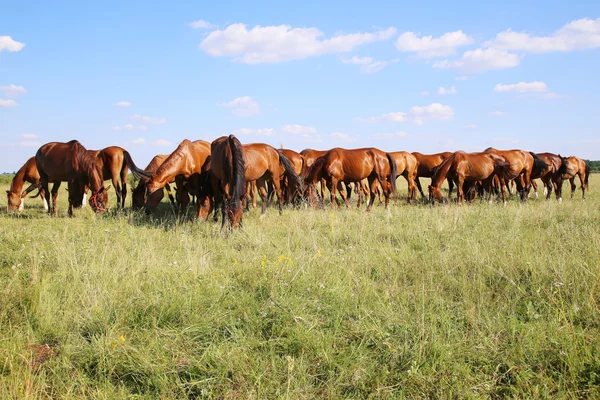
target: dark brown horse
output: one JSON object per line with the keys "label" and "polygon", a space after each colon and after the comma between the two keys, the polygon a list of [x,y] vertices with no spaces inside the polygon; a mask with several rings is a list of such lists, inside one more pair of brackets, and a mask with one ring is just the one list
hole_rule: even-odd
{"label": "dark brown horse", "polygon": [[[75,182],[79,188],[78,193],[82,199],[84,186],[89,186],[92,192],[89,203],[95,212],[104,211],[108,200],[107,189],[103,185],[102,171],[95,158],[75,139],[67,143],[54,142],[48,143],[40,147],[35,156],[37,169],[39,170],[41,187],[45,192],[45,199],[49,203],[50,199],[49,182],[54,182],[52,190],[52,205],[49,209],[50,215],[57,215],[57,199],[58,191],[61,182]],[[69,215],[72,215],[73,203],[69,200]],[[71,191],[69,195],[69,199],[76,194]]]}
{"label": "dark brown horse", "polygon": [[578,176],[579,178],[582,191],[582,197],[585,201],[585,194],[586,190],[589,190],[589,183],[590,167],[581,159],[575,156],[571,156],[567,158],[563,157],[563,165],[561,169],[561,172],[564,179],[569,179],[571,187],[571,197],[572,199],[576,190],[575,177]]}
{"label": "dark brown horse", "polygon": [[[179,145],[174,152],[170,154],[167,158],[153,174],[143,173],[148,177],[145,182],[147,187],[145,210],[146,214],[150,214],[155,209],[158,204],[157,197],[151,196],[155,192],[161,190],[169,183],[175,180],[177,187],[177,191],[185,190],[185,193],[180,193],[176,196],[183,201],[177,205],[178,211],[181,215],[189,202],[189,197],[187,193],[189,189],[184,183],[194,175],[199,177],[202,172],[202,168],[211,154],[210,143],[200,140],[193,142],[185,138]],[[205,199],[199,199],[199,204],[203,204]]]}
{"label": "dark brown horse", "polygon": [[[417,167],[417,174],[415,180],[416,185],[422,197],[426,198],[421,185],[419,177],[431,178],[433,175],[436,167],[437,167],[445,160],[450,157],[454,153],[450,152],[445,152],[428,155],[423,154],[418,152],[414,152],[410,153],[417,159],[418,166]],[[453,183],[450,179],[448,182],[449,190],[450,195],[453,189]]]}
{"label": "dark brown horse", "polygon": [[[293,167],[295,173],[300,177],[305,177],[307,173],[307,168],[304,156],[290,149],[278,149],[277,151],[284,155],[290,162]],[[286,203],[290,203],[299,200],[302,195],[302,187],[293,187],[290,183],[288,177],[285,175],[281,182],[281,189],[284,194]]]}
{"label": "dark brown horse", "polygon": [[[222,208],[222,228],[228,220],[231,228],[235,229],[241,224],[243,211],[242,202],[246,195],[246,188],[244,148],[235,136],[231,135],[228,137],[224,136],[217,139],[211,143],[211,154],[209,163],[212,180],[212,193],[215,199],[215,203],[219,203],[218,198],[224,195],[224,199]],[[212,202],[207,211],[206,218],[212,210]]]}
{"label": "dark brown horse", "polygon": [[[20,213],[24,208],[24,199],[29,193],[37,188],[39,191],[35,197],[41,195],[46,211],[48,208],[48,204],[46,201],[44,192],[41,188],[40,179],[36,164],[35,157],[31,157],[17,172],[11,183],[10,189],[6,191],[8,200],[7,205],[7,211],[13,211],[18,210]],[[24,182],[30,183],[30,185],[23,191]]]}
{"label": "dark brown horse", "polygon": [[[136,209],[140,209],[144,207],[146,192],[146,184],[144,179],[140,179],[136,187],[132,191],[132,208]],[[152,175],[157,170],[168,157],[170,155],[163,155],[159,154],[152,158],[150,162],[144,170]],[[164,196],[164,191],[158,190],[148,197],[155,197],[152,201],[152,203],[158,204]],[[168,182],[165,187],[172,205],[175,207],[175,200]],[[173,181],[169,183],[175,182]]]}
{"label": "dark brown horse", "polygon": [[[304,174],[301,179],[306,180],[309,168],[315,163],[318,158],[326,154],[329,150],[325,150],[303,149],[299,154],[303,156],[305,161],[305,167]],[[325,188],[326,184],[324,180],[321,181],[321,191],[315,191],[320,200],[324,200],[323,199],[325,192]]]}
{"label": "dark brown horse", "polygon": [[[482,181],[483,185],[488,187],[488,192],[491,192],[491,186],[494,175],[505,177],[511,165],[502,157],[492,153],[466,153],[462,151],[458,151],[448,158],[435,170],[429,190],[430,198],[430,202],[438,202],[442,200],[441,184],[447,179],[455,182],[457,190],[457,200],[460,205],[464,198],[463,184],[466,182]],[[504,203],[506,206],[506,197],[504,185],[501,188]]]}
{"label": "dark brown horse", "polygon": [[553,188],[558,202],[562,202],[562,193],[563,179],[561,171],[561,168],[563,164],[562,156],[550,153],[537,153],[537,156],[545,162],[548,166],[547,168],[532,175],[532,184],[534,183],[533,179],[540,178],[544,185],[544,192],[546,199],[550,199]]}
{"label": "dark brown horse", "polygon": [[413,154],[403,151],[391,152],[389,153],[396,163],[398,176],[402,175],[407,180],[408,186],[408,200],[409,204],[412,200],[417,198],[417,186],[415,180],[417,179],[418,167],[418,163],[417,159]]}
{"label": "dark brown horse", "polygon": [[367,205],[367,211],[370,211],[376,195],[376,187],[375,182],[379,182],[384,190],[386,208],[388,206],[390,194],[395,193],[397,173],[396,164],[391,155],[375,148],[366,148],[349,150],[338,148],[334,148],[318,159],[312,166],[305,181],[309,188],[309,198],[314,199],[315,185],[324,178],[331,193],[331,200],[333,208],[339,202],[336,195],[338,189],[348,208],[350,205],[342,186],[342,182],[348,185],[354,182],[359,182],[368,177],[371,195]]}

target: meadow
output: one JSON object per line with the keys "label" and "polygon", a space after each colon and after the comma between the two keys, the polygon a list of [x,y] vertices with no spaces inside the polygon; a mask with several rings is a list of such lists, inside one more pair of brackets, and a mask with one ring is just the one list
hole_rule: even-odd
{"label": "meadow", "polygon": [[[0,202],[0,398],[153,398],[296,399],[323,398],[600,398],[600,200],[600,175],[591,175],[588,199],[582,202],[580,189],[571,201],[566,184],[563,203],[532,198],[524,204],[513,198],[507,206],[476,201],[473,205],[407,205],[403,199],[395,200],[388,211],[378,205],[368,214],[363,209],[285,209],[282,216],[272,207],[262,219],[258,207],[245,215],[243,229],[228,236],[220,231],[220,223],[188,221],[178,224],[166,202],[152,219],[128,210],[95,215],[88,207],[67,218],[66,192],[61,188],[59,218],[48,218],[39,199],[28,199],[21,215],[6,215],[4,194]],[[399,185],[400,196],[405,196],[406,185]],[[116,204],[111,188],[110,205]]]}

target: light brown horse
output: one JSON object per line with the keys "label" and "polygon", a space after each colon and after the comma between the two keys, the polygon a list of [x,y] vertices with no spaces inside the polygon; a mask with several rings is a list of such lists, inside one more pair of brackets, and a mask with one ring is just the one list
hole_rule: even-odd
{"label": "light brown horse", "polygon": [[340,148],[334,148],[321,157],[313,164],[305,181],[309,188],[309,199],[314,198],[315,185],[323,178],[326,182],[331,194],[332,207],[340,203],[335,194],[338,189],[348,208],[350,205],[341,183],[348,185],[354,182],[359,182],[368,177],[371,195],[367,205],[367,211],[370,211],[376,195],[376,187],[375,182],[379,182],[384,190],[386,209],[389,203],[390,194],[395,193],[396,189],[397,167],[391,155],[375,148],[365,148],[349,150]]}
{"label": "light brown horse", "polygon": [[[450,152],[445,152],[428,155],[417,152],[413,152],[412,154],[417,160],[417,174],[415,180],[416,185],[422,197],[426,198],[421,185],[419,177],[431,178],[433,175],[436,167],[437,167],[445,160],[450,157],[454,153]],[[450,179],[448,182],[449,190],[450,195],[453,189],[453,183]]]}
{"label": "light brown horse", "polygon": [[[242,202],[246,195],[246,188],[244,148],[239,141],[234,135],[229,135],[228,137],[224,136],[217,139],[211,143],[211,154],[209,163],[212,185],[212,194],[215,200],[213,204],[222,203],[218,200],[223,194],[224,198],[222,209],[222,223],[221,230],[228,220],[231,228],[234,229],[241,225],[243,212]],[[207,218],[212,210],[213,203],[210,203],[206,214]]]}
{"label": "light brown horse", "polygon": [[[318,158],[326,154],[329,150],[323,150],[305,149],[298,153],[304,157],[305,165],[304,175],[302,175],[302,179],[306,180],[309,168],[315,163]],[[317,196],[321,200],[323,200],[325,192],[325,188],[326,184],[324,179],[321,182],[321,192],[316,191]]]}
{"label": "light brown horse", "polygon": [[[442,199],[441,184],[447,179],[455,182],[457,190],[457,200],[460,205],[464,199],[463,183],[467,182],[483,181],[484,186],[488,186],[488,192],[491,192],[491,186],[494,175],[505,177],[511,165],[502,157],[492,153],[466,153],[462,151],[458,151],[448,158],[435,170],[429,190],[430,198],[430,202],[440,202]],[[504,204],[506,205],[506,201],[505,186],[501,187]]]}
{"label": "light brown horse", "polygon": [[[57,215],[57,200],[58,190],[62,181],[75,182],[79,189],[77,194],[82,198],[84,186],[89,186],[93,193],[90,199],[90,204],[95,212],[104,211],[108,200],[107,189],[103,185],[102,171],[95,158],[75,139],[67,143],[54,142],[48,143],[40,147],[35,156],[37,168],[40,175],[40,181],[42,188],[45,192],[45,199],[49,203],[50,199],[49,182],[54,182],[52,190],[52,205],[49,209],[50,215]],[[75,193],[69,192],[69,215],[72,215],[72,205],[71,198]]]}
{"label": "light brown horse", "polygon": [[396,163],[398,176],[402,175],[407,180],[408,186],[408,196],[407,200],[410,204],[410,201],[417,198],[417,186],[415,182],[417,178],[418,168],[418,163],[417,159],[413,154],[403,151],[391,152],[389,153]]}
{"label": "light brown horse", "polygon": [[[183,213],[189,201],[189,197],[187,194],[188,189],[184,182],[195,174],[199,177],[202,172],[202,168],[211,154],[211,144],[203,140],[191,141],[186,139],[179,144],[174,152],[170,154],[167,158],[153,174],[144,173],[148,177],[145,182],[147,187],[145,210],[146,214],[150,214],[158,205],[157,197],[150,196],[155,192],[163,189],[169,183],[175,180],[177,187],[177,191],[185,190],[185,193],[179,193],[177,197],[183,200],[177,204],[179,214]],[[201,206],[206,199],[198,199]],[[198,211],[200,213],[200,205]]]}
{"label": "light brown horse", "polygon": [[[6,191],[8,200],[7,205],[7,211],[13,211],[18,210],[20,213],[24,208],[24,199],[30,192],[37,188],[39,191],[35,197],[41,195],[46,210],[48,209],[48,205],[46,201],[44,192],[41,188],[40,179],[36,164],[35,157],[31,157],[17,172],[11,183],[10,189]],[[23,191],[23,187],[26,181],[31,184]]]}
{"label": "light brown horse", "polygon": [[564,179],[569,179],[571,187],[571,197],[572,199],[576,190],[575,177],[579,177],[582,193],[582,197],[585,201],[585,194],[586,190],[589,190],[589,183],[590,167],[581,159],[575,156],[571,156],[567,158],[563,158],[563,164],[561,172]]}
{"label": "light brown horse", "polygon": [[125,155],[126,151],[122,148],[117,146],[112,146],[99,150],[89,150],[90,154],[96,157],[96,162],[102,170],[103,180],[111,180],[117,196],[117,208],[124,208],[127,191],[127,183],[128,167],[127,160]]}
{"label": "light brown horse", "polygon": [[[144,179],[140,179],[136,187],[132,191],[132,208],[136,209],[140,209],[144,207],[146,192],[146,184]],[[167,158],[169,155],[158,154],[150,162],[144,170],[150,174],[154,173]],[[148,197],[155,197],[152,201],[153,203],[158,204],[164,196],[164,191],[158,190]],[[175,207],[175,201],[169,183],[164,186],[167,191],[171,204]]]}

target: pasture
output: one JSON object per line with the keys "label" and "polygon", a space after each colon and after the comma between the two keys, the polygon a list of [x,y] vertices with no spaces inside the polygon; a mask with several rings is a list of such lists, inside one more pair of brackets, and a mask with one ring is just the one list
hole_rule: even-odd
{"label": "pasture", "polygon": [[[259,207],[244,215],[244,228],[229,235],[221,234],[220,223],[176,222],[166,202],[152,218],[128,210],[95,215],[88,207],[67,218],[66,191],[61,187],[58,218],[48,218],[39,199],[27,199],[22,215],[6,215],[6,197],[2,197],[0,220],[0,398],[289,398],[450,398],[509,397],[523,398],[600,397],[600,175],[591,175],[589,199],[582,201],[580,189],[571,200],[565,183],[562,203],[531,198],[525,205],[513,197],[506,206],[476,202],[472,205],[407,205],[403,199],[393,201],[388,212],[376,204],[370,213],[355,209],[285,209],[281,217],[273,206],[261,220]],[[398,179],[400,195],[406,196],[405,180]],[[115,207],[115,193],[111,188],[108,206]]]}

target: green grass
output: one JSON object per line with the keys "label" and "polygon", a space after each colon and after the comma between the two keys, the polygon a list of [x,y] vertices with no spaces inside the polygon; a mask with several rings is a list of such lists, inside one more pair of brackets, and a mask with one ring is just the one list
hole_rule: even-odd
{"label": "green grass", "polygon": [[[508,205],[480,203],[431,207],[395,201],[388,212],[378,205],[369,213],[355,209],[286,209],[281,217],[273,207],[262,220],[257,208],[244,216],[244,229],[227,236],[220,233],[220,223],[174,222],[167,203],[153,220],[132,212],[94,215],[89,208],[77,211],[74,218],[66,217],[66,193],[62,188],[59,218],[47,217],[38,199],[29,199],[21,216],[0,214],[0,398],[293,398],[547,398],[600,397],[600,199],[595,188],[600,187],[600,176],[593,175],[588,200],[581,201],[581,192],[561,203],[533,199],[524,204],[513,199]],[[31,346],[49,344],[52,353],[44,358]]]}

